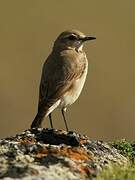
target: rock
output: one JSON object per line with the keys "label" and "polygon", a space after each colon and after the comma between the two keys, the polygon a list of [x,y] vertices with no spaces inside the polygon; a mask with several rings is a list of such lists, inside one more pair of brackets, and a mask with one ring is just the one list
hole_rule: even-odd
{"label": "rock", "polygon": [[11,137],[0,140],[0,179],[20,179],[35,180],[39,179],[46,180],[82,180],[89,179],[95,177],[106,167],[113,163],[120,165],[124,165],[128,163],[128,159],[120,154],[118,150],[111,146],[107,143],[102,141],[98,141],[90,140],[87,136],[78,134],[74,132],[68,132],[61,130],[39,128],[37,129],[33,129],[27,130],[21,133],[16,135],[15,137]]}

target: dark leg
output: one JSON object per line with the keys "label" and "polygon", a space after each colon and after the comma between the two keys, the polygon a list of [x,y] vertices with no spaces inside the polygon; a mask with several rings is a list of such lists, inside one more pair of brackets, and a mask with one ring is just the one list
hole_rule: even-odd
{"label": "dark leg", "polygon": [[68,130],[68,128],[65,116],[64,112],[65,113],[64,109],[61,110],[64,121],[66,128],[67,132]]}
{"label": "dark leg", "polygon": [[50,124],[52,129],[53,129],[52,119],[51,112],[49,115]]}

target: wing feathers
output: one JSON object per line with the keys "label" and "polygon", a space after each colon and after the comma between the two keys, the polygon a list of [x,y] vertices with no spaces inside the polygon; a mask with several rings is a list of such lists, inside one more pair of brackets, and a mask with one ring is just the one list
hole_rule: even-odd
{"label": "wing feathers", "polygon": [[[83,73],[86,66],[85,57],[84,53],[83,55],[82,58],[78,58],[78,54],[66,52],[60,56],[58,56],[51,54],[48,58],[43,67],[42,75],[41,79],[39,97],[39,108],[44,108],[48,106],[48,108],[50,107],[66,93],[71,87],[76,79],[80,78]],[[75,57],[76,54],[76,59]],[[67,55],[68,53],[68,57]]]}

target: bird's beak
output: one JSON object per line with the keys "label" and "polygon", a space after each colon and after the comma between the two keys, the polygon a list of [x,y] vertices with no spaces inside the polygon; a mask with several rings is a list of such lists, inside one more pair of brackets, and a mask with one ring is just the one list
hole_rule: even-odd
{"label": "bird's beak", "polygon": [[91,40],[95,40],[96,38],[97,37],[86,36],[85,37],[81,37],[80,40],[85,41]]}

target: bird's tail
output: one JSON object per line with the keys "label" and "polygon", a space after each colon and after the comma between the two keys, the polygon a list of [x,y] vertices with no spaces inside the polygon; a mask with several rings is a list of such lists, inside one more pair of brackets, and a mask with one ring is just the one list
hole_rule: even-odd
{"label": "bird's tail", "polygon": [[41,109],[43,110],[40,109],[40,111],[38,111],[37,115],[36,115],[34,120],[33,121],[31,125],[31,128],[37,128],[41,127],[41,126],[44,116],[46,116],[48,112],[48,108],[44,109],[45,110]]}
{"label": "bird's tail", "polygon": [[37,128],[41,127],[41,122],[42,124],[43,117],[39,116],[39,114],[37,114],[31,125],[31,128]]}
{"label": "bird's tail", "polygon": [[61,100],[55,101],[54,100],[48,103],[43,101],[43,103],[40,103],[38,107],[38,112],[36,116],[31,125],[31,128],[37,128],[41,127],[42,122],[44,117],[46,117],[59,105],[60,101]]}

